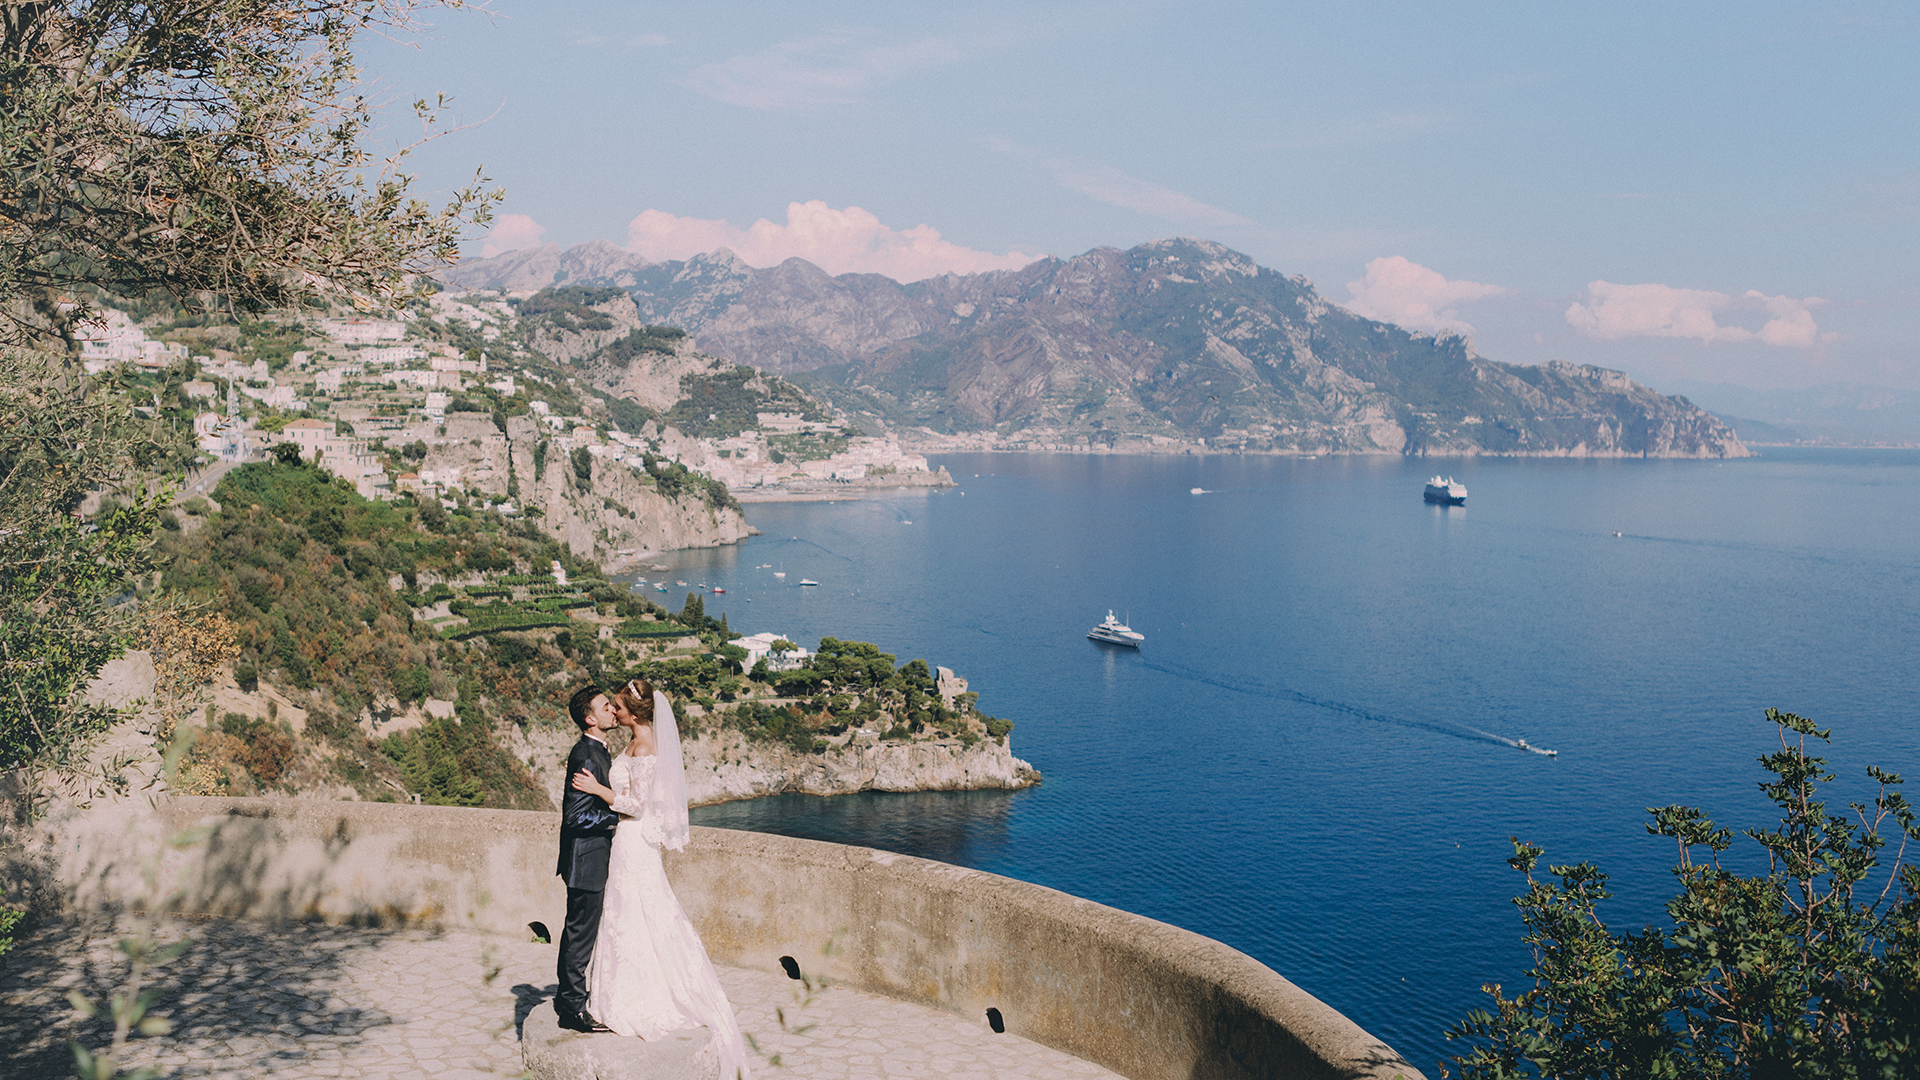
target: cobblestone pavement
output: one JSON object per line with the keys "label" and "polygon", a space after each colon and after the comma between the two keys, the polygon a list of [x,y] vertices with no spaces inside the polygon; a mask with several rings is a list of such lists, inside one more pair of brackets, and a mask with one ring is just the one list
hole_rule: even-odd
{"label": "cobblestone pavement", "polygon": [[[553,991],[554,947],[481,936],[294,924],[280,927],[218,919],[175,919],[171,930],[196,939],[185,954],[157,972],[155,1013],[173,1021],[171,1035],[136,1040],[128,1066],[153,1065],[164,1076],[222,1078],[389,1078],[514,1076],[522,1072],[516,1025]],[[846,988],[828,988],[802,1009],[795,995],[800,985],[779,973],[722,968],[720,975],[744,1027],[760,1045],[759,1078],[941,1077],[950,1080],[1092,1080],[1116,1075],[1079,1059],[944,1013]],[[72,1076],[71,1038],[96,1048],[111,1040],[110,1023],[86,1020],[65,1002],[71,989],[103,1002],[127,971],[109,927],[46,927],[0,961],[0,1076],[18,1080]],[[786,1031],[775,1016],[784,1008]]]}

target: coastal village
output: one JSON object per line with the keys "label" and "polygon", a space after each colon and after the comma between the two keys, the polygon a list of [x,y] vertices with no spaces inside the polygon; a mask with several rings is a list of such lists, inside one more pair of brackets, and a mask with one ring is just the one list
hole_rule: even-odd
{"label": "coastal village", "polygon": [[[337,316],[273,325],[271,345],[195,333],[196,328],[138,323],[126,312],[109,308],[82,340],[82,358],[90,373],[121,365],[158,372],[185,361],[193,372],[180,391],[201,408],[193,422],[198,448],[215,472],[289,444],[370,499],[389,499],[401,491],[439,500],[450,510],[463,498],[482,501],[507,515],[525,513],[531,492],[520,492],[510,446],[517,442],[587,469],[622,469],[648,487],[647,468],[668,464],[720,483],[738,502],[850,498],[864,487],[949,486],[953,481],[890,436],[868,436],[809,399],[806,408],[758,411],[723,437],[695,437],[667,420],[613,404],[616,399],[527,345],[516,307],[536,293],[499,291],[463,296],[438,293],[404,319]],[[610,553],[633,557],[677,546],[675,537],[631,534]],[[715,371],[731,365],[702,357]]]}

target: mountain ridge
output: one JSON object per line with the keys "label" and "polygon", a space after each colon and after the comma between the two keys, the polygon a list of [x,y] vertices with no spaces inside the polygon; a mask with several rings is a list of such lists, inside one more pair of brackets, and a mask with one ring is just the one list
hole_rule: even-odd
{"label": "mountain ridge", "polygon": [[650,264],[603,241],[559,252],[556,245],[463,264],[444,277],[465,288],[538,287],[541,273],[627,291],[644,321],[682,326],[700,351],[791,378],[868,423],[984,447],[1041,446],[1113,450],[1456,455],[1743,457],[1750,453],[1727,424],[1683,398],[1667,397],[1608,369],[1557,362],[1529,367],[1484,359],[1464,336],[1424,334],[1359,316],[1320,297],[1306,277],[1285,275],[1210,240],[1177,238],[1038,261],[1020,269],[935,277],[905,284],[874,274],[831,275],[801,258],[754,269],[727,250]]}

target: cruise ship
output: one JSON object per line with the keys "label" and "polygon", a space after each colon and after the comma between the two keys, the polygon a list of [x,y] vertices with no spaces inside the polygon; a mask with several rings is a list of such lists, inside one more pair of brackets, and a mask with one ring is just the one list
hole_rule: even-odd
{"label": "cruise ship", "polygon": [[1136,648],[1144,641],[1144,635],[1134,631],[1117,620],[1111,609],[1105,620],[1090,630],[1087,636],[1091,639],[1118,645]]}
{"label": "cruise ship", "polygon": [[1424,498],[1426,502],[1445,505],[1462,505],[1466,500],[1468,492],[1466,487],[1449,477],[1444,479],[1436,474],[1427,483],[1424,490]]}

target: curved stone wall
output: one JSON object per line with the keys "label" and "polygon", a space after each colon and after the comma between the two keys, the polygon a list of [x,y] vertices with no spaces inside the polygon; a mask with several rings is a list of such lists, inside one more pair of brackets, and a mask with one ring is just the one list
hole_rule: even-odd
{"label": "curved stone wall", "polygon": [[[930,1005],[983,1023],[993,1008],[1008,1030],[1140,1080],[1420,1077],[1399,1055],[1340,1014],[1251,958],[1209,938],[1043,887],[936,862],[868,849],[729,830],[695,827],[689,848],[666,859],[676,892],[717,963],[770,970],[792,957],[809,976]],[[66,855],[62,876],[76,904],[89,907],[138,902],[140,851],[162,830],[209,826],[205,842],[172,856],[182,910],[236,917],[461,928],[518,936],[535,920],[557,929],[564,914],[564,891],[553,873],[559,817],[544,813],[292,800],[185,798],[166,799],[145,829],[127,826],[129,804],[97,808],[57,826]]]}

